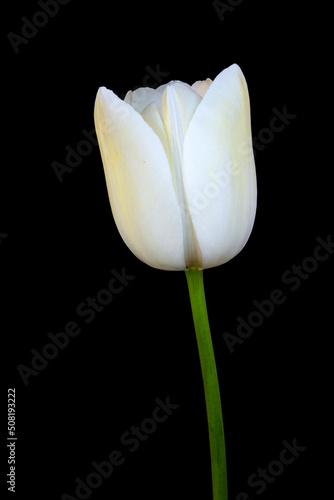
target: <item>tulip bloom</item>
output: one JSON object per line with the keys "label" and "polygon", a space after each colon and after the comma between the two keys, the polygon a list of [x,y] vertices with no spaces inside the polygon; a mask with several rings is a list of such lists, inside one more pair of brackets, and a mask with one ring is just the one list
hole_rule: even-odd
{"label": "tulip bloom", "polygon": [[95,106],[95,125],[104,167],[110,202],[115,222],[125,243],[136,256],[150,266],[165,270],[205,269],[223,264],[239,253],[249,238],[254,222],[256,207],[256,177],[252,144],[249,99],[246,81],[240,68],[235,64],[220,73],[214,80],[198,81],[191,86],[179,81],[173,81],[156,89],[142,88],[128,92],[124,100],[119,99],[112,91],[102,87],[98,90]]}
{"label": "tulip bloom", "polygon": [[227,480],[224,433],[219,386],[206,306],[203,281],[203,269],[223,264],[239,253],[249,238],[255,218],[257,189],[251,132],[249,97],[245,79],[238,65],[233,65],[220,73],[214,80],[199,81],[190,86],[179,81],[173,81],[156,89],[144,88],[128,93],[123,101],[105,87],[99,88],[95,105],[95,123],[113,216],[123,240],[136,256],[150,266],[165,270],[185,270],[187,279],[202,372],[207,411],[212,471],[213,500],[227,500]]}

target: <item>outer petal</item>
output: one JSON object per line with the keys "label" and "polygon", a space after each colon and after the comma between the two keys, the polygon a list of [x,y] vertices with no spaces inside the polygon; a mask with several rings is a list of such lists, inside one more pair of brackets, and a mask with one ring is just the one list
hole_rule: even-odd
{"label": "outer petal", "polygon": [[113,92],[101,87],[97,95],[95,105],[95,124],[105,172],[109,197],[114,218],[119,231],[126,244],[137,257],[152,267],[168,270],[180,270],[185,269],[181,215],[173,186],[169,164],[162,145],[153,130],[131,106],[118,98]]}
{"label": "outer petal", "polygon": [[183,169],[183,180],[189,208],[202,256],[202,267],[206,268],[223,264],[235,256],[243,247],[247,241],[253,226],[256,209],[256,181],[255,166],[252,146],[249,99],[246,81],[238,65],[232,65],[217,76],[206,92],[189,125],[184,144]]}

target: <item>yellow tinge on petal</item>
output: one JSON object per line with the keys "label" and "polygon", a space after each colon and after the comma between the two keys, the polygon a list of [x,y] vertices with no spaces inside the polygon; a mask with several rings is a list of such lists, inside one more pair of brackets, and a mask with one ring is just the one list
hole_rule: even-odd
{"label": "yellow tinge on petal", "polygon": [[102,87],[98,92],[95,108],[95,122],[104,167],[111,206],[116,224],[125,242],[136,256],[153,267],[168,270],[179,270],[187,268],[207,268],[223,264],[235,256],[244,246],[251,232],[255,218],[257,189],[254,157],[252,153],[252,142],[249,99],[246,81],[239,67],[234,64],[223,71],[213,80],[196,81],[192,86],[175,80],[156,89],[142,88],[128,92],[123,102],[112,92]]}
{"label": "yellow tinge on petal", "polygon": [[212,83],[212,79],[208,78],[204,81],[199,81],[195,82],[192,86],[193,91],[194,90],[203,98],[208,89]]}
{"label": "yellow tinge on petal", "polygon": [[182,235],[182,220],[172,180],[169,163],[159,138],[136,110],[120,99],[111,91],[101,87],[96,97],[95,110],[95,124],[104,167],[110,203],[116,225],[125,243],[140,260],[153,267],[165,270],[185,270],[184,253]]}

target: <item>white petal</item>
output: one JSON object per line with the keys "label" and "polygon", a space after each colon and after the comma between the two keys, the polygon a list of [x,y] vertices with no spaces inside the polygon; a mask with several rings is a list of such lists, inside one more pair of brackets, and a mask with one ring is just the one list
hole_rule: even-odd
{"label": "white petal", "polygon": [[164,148],[167,157],[170,163],[171,160],[170,155],[170,151],[166,131],[160,114],[157,106],[155,102],[151,102],[141,113],[141,115],[147,124],[151,127],[158,137]]}
{"label": "white petal", "polygon": [[175,81],[165,86],[162,96],[162,101],[161,105],[162,109],[162,114],[167,133],[170,137],[176,131],[171,129],[172,125],[171,126],[170,116],[172,108],[175,108],[180,119],[180,127],[182,127],[184,136],[191,120],[201,100],[201,96],[188,85],[179,81]]}
{"label": "white petal", "polygon": [[144,88],[139,88],[134,91],[128,91],[125,97],[124,101],[132,106],[138,113],[142,113],[142,112],[151,102],[155,102],[159,110],[161,110],[161,93],[154,89],[150,88],[142,87]]}
{"label": "white petal", "polygon": [[95,110],[95,124],[104,167],[111,206],[115,221],[122,238],[133,253],[144,262],[153,267],[168,270],[180,270],[185,269],[181,215],[173,186],[169,164],[163,148],[157,136],[141,116],[129,105],[105,88],[100,88],[96,97]]}
{"label": "white petal", "polygon": [[170,162],[174,187],[182,216],[185,259],[186,266],[199,266],[201,263],[201,257],[190,215],[187,205],[184,191],[182,175],[183,148],[184,138],[190,121],[197,107],[201,100],[201,97],[187,85],[180,82],[174,82],[165,89],[162,98],[162,115],[168,141],[170,152]]}
{"label": "white petal", "polygon": [[206,268],[223,264],[235,256],[243,247],[247,241],[253,226],[256,208],[256,181],[255,166],[252,146],[249,99],[246,81],[238,65],[233,65],[218,75],[206,92],[189,125],[184,144],[183,163],[183,181],[189,209],[202,255],[202,267]]}

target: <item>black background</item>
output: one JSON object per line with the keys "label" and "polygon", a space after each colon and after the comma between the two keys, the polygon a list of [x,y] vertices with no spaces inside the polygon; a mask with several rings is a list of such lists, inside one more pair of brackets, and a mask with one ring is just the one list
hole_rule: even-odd
{"label": "black background", "polygon": [[[99,151],[97,146],[59,183],[51,163],[65,163],[67,145],[75,148],[84,138],[82,130],[93,130],[93,107],[98,86],[106,86],[120,95],[147,82],[152,86],[175,79],[189,83],[214,76],[231,64],[239,63],[247,79],[251,101],[253,136],[264,139],[275,109],[297,115],[262,148],[257,151],[258,209],[254,230],[244,250],[228,264],[204,272],[207,300],[221,390],[225,426],[230,500],[237,500],[239,492],[247,492],[250,499],[302,499],[323,482],[314,472],[315,466],[325,467],[320,420],[326,411],[324,352],[329,349],[332,299],[329,287],[333,258],[332,254],[293,289],[282,281],[282,274],[312,255],[320,237],[325,240],[332,233],[328,165],[320,160],[315,134],[320,122],[310,118],[313,110],[321,107],[322,94],[314,98],[316,57],[309,34],[310,22],[316,27],[318,13],[308,11],[300,1],[285,9],[279,1],[244,1],[219,16],[212,2],[124,3],[115,7],[111,2],[71,0],[15,53],[7,33],[21,34],[24,16],[30,20],[41,9],[36,1],[13,2],[7,11],[3,33],[3,144],[0,240],[3,361],[6,376],[1,398],[4,405],[1,433],[1,449],[6,450],[6,388],[16,388],[16,498],[56,499],[66,493],[75,497],[75,478],[85,480],[93,470],[91,463],[106,460],[113,449],[121,450],[126,460],[88,497],[96,500],[107,498],[211,498],[210,462],[201,375],[184,273],[157,271],[136,260],[120,238],[111,214]],[[252,301],[269,299],[272,289],[281,289],[287,299],[231,354],[222,335],[227,331],[236,335],[237,317],[246,319],[255,308]],[[61,332],[69,321],[76,321],[82,330],[39,374],[31,375],[26,386],[17,370],[18,365],[31,366],[31,348],[41,352],[49,341],[47,334]],[[180,406],[133,454],[119,441],[122,434],[152,415],[158,397]],[[246,483],[250,475],[279,457],[283,441],[294,442],[307,448],[260,495]],[[123,270],[135,277],[89,324],[75,312],[78,305],[107,286],[112,270]],[[166,73],[161,82],[148,77],[149,68]],[[7,474],[6,452],[2,463]],[[3,475],[2,491],[7,489]]]}

